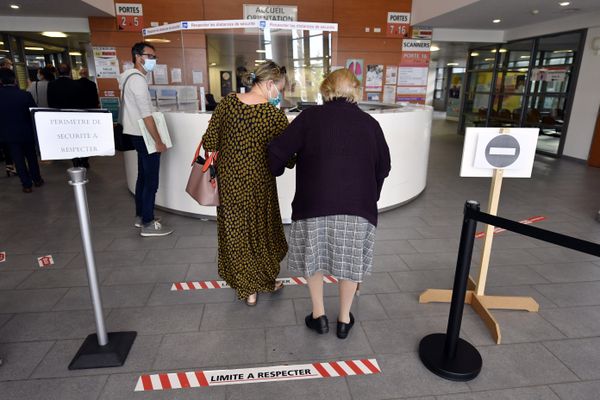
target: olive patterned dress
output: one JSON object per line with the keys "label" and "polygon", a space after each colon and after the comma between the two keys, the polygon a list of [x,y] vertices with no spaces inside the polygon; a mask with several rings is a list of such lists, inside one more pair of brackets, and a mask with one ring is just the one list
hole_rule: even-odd
{"label": "olive patterned dress", "polygon": [[217,163],[220,204],[217,208],[218,242],[218,273],[236,291],[239,299],[244,299],[253,293],[273,291],[280,268],[280,263],[286,255],[288,249],[281,219],[275,178],[270,172],[267,159],[267,144],[287,127],[288,121],[285,113],[268,103],[250,105],[243,103],[234,93],[223,98],[212,115],[207,131],[203,137],[204,147],[207,151],[219,151]]}

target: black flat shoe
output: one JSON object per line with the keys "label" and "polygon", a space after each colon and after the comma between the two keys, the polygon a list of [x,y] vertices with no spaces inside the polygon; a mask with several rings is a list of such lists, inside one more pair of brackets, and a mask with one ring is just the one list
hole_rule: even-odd
{"label": "black flat shoe", "polygon": [[337,337],[341,339],[345,339],[348,335],[353,326],[355,321],[354,317],[352,313],[350,313],[350,321],[349,323],[345,323],[341,322],[338,320],[337,325]]}
{"label": "black flat shoe", "polygon": [[329,332],[328,319],[326,315],[323,315],[318,318],[314,319],[311,312],[311,314],[307,315],[305,319],[306,326],[310,329],[315,331],[320,334],[324,334]]}

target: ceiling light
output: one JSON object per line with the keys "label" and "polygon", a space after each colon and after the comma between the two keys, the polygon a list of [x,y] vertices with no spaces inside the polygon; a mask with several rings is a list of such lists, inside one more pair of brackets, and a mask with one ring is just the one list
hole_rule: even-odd
{"label": "ceiling light", "polygon": [[82,56],[82,53],[81,52],[73,51],[74,52],[69,52],[69,55],[72,56]]}
{"label": "ceiling light", "polygon": [[520,72],[528,72],[528,69],[526,68],[521,68],[517,70]]}
{"label": "ceiling light", "polygon": [[172,40],[161,38],[149,38],[145,40],[146,42],[157,43],[170,43],[171,41]]}
{"label": "ceiling light", "polygon": [[561,2],[557,3],[562,7],[565,7],[570,5],[571,3],[567,1],[563,1],[565,2]]}
{"label": "ceiling light", "polygon": [[209,64],[211,65],[209,66],[213,66],[213,67],[217,65],[217,63],[213,62]]}
{"label": "ceiling light", "polygon": [[451,62],[446,64],[448,66],[458,66],[459,64],[460,63]]}
{"label": "ceiling light", "polygon": [[430,47],[430,51],[433,52],[439,51],[440,49],[437,45],[433,45]]}
{"label": "ceiling light", "polygon": [[266,53],[266,50],[259,49],[255,51],[258,53]]}
{"label": "ceiling light", "polygon": [[552,52],[554,53],[572,53],[573,51],[574,50],[567,49],[565,50],[556,50]]}
{"label": "ceiling light", "polygon": [[48,37],[59,38],[63,38],[68,36],[65,33],[61,32],[49,31],[45,31],[47,32],[42,32],[42,35]]}
{"label": "ceiling light", "polygon": [[9,51],[10,50],[0,49],[0,52],[3,52],[8,53]]}
{"label": "ceiling light", "polygon": [[492,58],[485,58],[484,61],[493,61],[496,59]]}
{"label": "ceiling light", "polygon": [[0,45],[4,45],[4,42],[2,41],[0,41]]}
{"label": "ceiling light", "polygon": [[472,52],[470,55],[473,57],[475,57],[479,56],[479,53],[477,52]]}
{"label": "ceiling light", "polygon": [[266,60],[254,60],[255,63],[262,63],[266,62]]}
{"label": "ceiling light", "polygon": [[10,7],[10,8],[15,9],[20,9],[20,6],[15,4],[11,4]]}
{"label": "ceiling light", "polygon": [[505,53],[508,51],[506,50],[508,49],[503,48],[499,49],[499,52],[501,53]]}
{"label": "ceiling light", "polygon": [[35,58],[39,60],[45,60],[45,57],[41,56],[36,56]]}
{"label": "ceiling light", "polygon": [[495,24],[502,22],[501,21],[501,19],[494,19],[492,22]]}
{"label": "ceiling light", "polygon": [[25,49],[25,50],[38,51],[44,51],[44,48],[42,47],[30,47],[26,46]]}
{"label": "ceiling light", "polygon": [[531,57],[528,55],[524,55],[519,57],[522,59],[528,59]]}

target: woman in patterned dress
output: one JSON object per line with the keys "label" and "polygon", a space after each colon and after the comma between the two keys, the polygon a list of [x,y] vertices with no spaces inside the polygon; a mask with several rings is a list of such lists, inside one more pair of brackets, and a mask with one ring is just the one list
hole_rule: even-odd
{"label": "woman in patterned dress", "polygon": [[238,299],[244,299],[249,306],[256,305],[258,292],[271,292],[279,290],[284,286],[276,281],[280,269],[280,263],[288,251],[279,208],[276,181],[269,171],[267,157],[267,144],[287,127],[288,121],[283,111],[277,108],[280,100],[279,95],[287,82],[286,69],[269,60],[244,77],[244,84],[252,87],[248,93],[239,94],[233,93],[223,98],[213,113],[207,130],[203,138],[205,151],[218,151],[218,177],[220,205],[217,209],[218,241],[218,273],[237,293]]}
{"label": "woman in patterned dress", "polygon": [[377,222],[377,204],[384,180],[390,172],[390,157],[389,150],[379,123],[357,106],[360,84],[352,72],[346,69],[340,69],[330,74],[321,85],[320,91],[325,101],[324,105],[312,107],[302,112],[283,133],[269,144],[269,166],[274,175],[281,175],[288,160],[296,154],[296,191],[292,206],[292,225],[290,235],[290,251],[288,257],[288,269],[301,272],[307,277],[312,303],[312,313],[305,317],[307,327],[321,334],[329,332],[328,320],[325,314],[323,299],[323,272],[339,279],[340,306],[337,321],[337,337],[345,339],[354,323],[354,317],[350,311],[357,284],[369,274],[372,266],[374,241]]}

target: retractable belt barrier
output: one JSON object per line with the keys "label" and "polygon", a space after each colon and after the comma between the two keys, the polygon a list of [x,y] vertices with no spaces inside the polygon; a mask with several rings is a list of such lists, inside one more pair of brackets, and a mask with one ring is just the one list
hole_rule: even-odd
{"label": "retractable belt barrier", "polygon": [[465,203],[463,222],[457,262],[457,266],[454,280],[451,305],[446,333],[430,334],[422,339],[419,346],[419,355],[424,365],[432,372],[445,379],[457,381],[467,381],[475,378],[480,372],[482,365],[482,359],[476,348],[459,336],[463,312],[474,243],[474,235],[478,221],[563,247],[600,257],[600,244],[595,243],[524,224],[486,213],[480,211],[479,202],[470,200]]}

